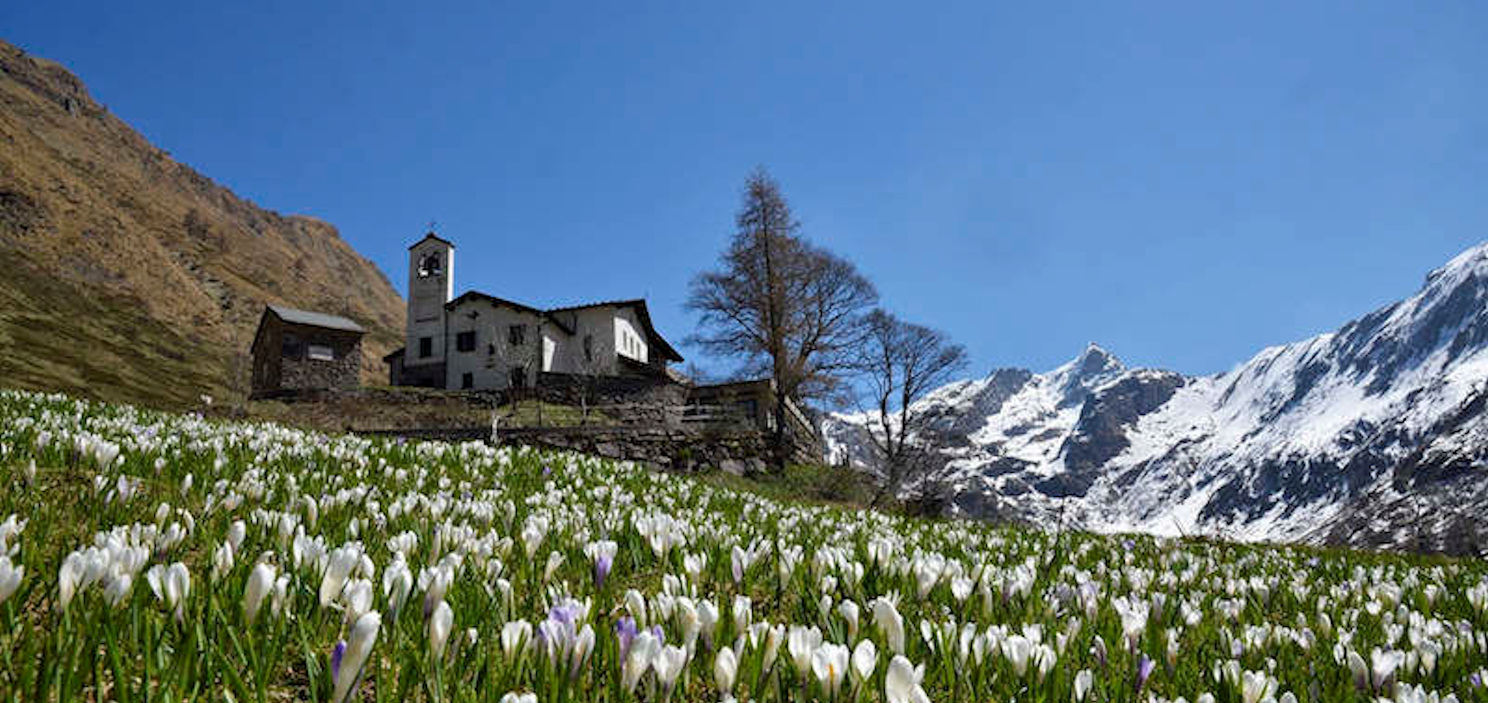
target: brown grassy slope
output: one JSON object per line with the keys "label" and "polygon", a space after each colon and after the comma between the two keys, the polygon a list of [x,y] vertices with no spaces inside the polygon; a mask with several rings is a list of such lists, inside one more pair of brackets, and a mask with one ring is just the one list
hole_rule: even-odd
{"label": "brown grassy slope", "polygon": [[348,316],[370,330],[364,345],[364,379],[383,378],[380,356],[401,344],[404,304],[383,274],[341,239],[333,226],[312,218],[280,215],[256,206],[171,158],[93,100],[79,79],[54,62],[30,56],[0,40],[0,385],[60,390],[108,399],[169,406],[191,403],[203,392],[223,397],[246,384],[246,354],[264,304],[272,302]]}

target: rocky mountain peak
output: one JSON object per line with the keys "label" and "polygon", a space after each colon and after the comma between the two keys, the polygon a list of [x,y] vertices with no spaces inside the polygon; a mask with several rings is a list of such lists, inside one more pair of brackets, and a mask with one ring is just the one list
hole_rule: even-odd
{"label": "rocky mountain peak", "polygon": [[1063,399],[1059,405],[1065,406],[1083,403],[1087,395],[1101,384],[1110,381],[1127,369],[1119,359],[1096,343],[1091,342],[1076,358],[1049,373],[1048,377],[1053,386],[1058,389]]}
{"label": "rocky mountain peak", "polygon": [[[1096,343],[1056,370],[1038,374],[1002,372],[957,387],[956,402],[943,404],[943,425],[953,431],[944,469],[932,479],[950,487],[955,513],[1043,523],[1068,519],[1087,529],[1396,547],[1488,555],[1488,527],[1479,518],[1488,508],[1488,335],[1488,243],[1468,249],[1431,273],[1416,294],[1353,320],[1336,331],[1265,349],[1227,373],[1195,378],[1156,369],[1130,369]],[[829,444],[852,446],[855,429],[839,422],[826,428]]]}

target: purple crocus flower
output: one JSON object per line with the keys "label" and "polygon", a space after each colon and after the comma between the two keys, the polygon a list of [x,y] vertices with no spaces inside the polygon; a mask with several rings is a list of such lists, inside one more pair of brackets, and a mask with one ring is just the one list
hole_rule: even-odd
{"label": "purple crocus flower", "polygon": [[1106,667],[1108,660],[1108,654],[1107,647],[1104,640],[1101,636],[1097,635],[1091,648],[1091,653],[1096,659],[1101,668]]}
{"label": "purple crocus flower", "polygon": [[1483,687],[1484,683],[1482,672],[1478,671],[1479,672],[1473,672],[1470,677],[1470,682],[1473,688]]}
{"label": "purple crocus flower", "polygon": [[347,642],[344,640],[339,640],[335,646],[333,651],[331,660],[332,676],[333,682],[339,675],[339,671],[343,656],[347,647]]}
{"label": "purple crocus flower", "polygon": [[607,555],[601,555],[596,561],[594,566],[595,572],[596,588],[602,588],[605,580],[612,568],[613,558]]}
{"label": "purple crocus flower", "polygon": [[1149,658],[1143,652],[1140,656],[1137,666],[1136,675],[1136,689],[1139,693],[1154,670],[1156,665],[1155,661]]}
{"label": "purple crocus flower", "polygon": [[550,465],[544,464],[542,474],[542,476],[547,477],[551,475],[552,469]]}
{"label": "purple crocus flower", "polygon": [[665,638],[663,629],[660,624],[652,625],[651,632],[656,639],[659,645],[665,645]]}
{"label": "purple crocus flower", "polygon": [[617,620],[614,627],[620,648],[620,660],[624,661],[628,654],[629,649],[634,639],[638,633],[636,622],[633,618],[626,616]]}
{"label": "purple crocus flower", "polygon": [[568,626],[573,626],[577,613],[576,608],[570,605],[556,605],[551,607],[547,617],[550,619]]}

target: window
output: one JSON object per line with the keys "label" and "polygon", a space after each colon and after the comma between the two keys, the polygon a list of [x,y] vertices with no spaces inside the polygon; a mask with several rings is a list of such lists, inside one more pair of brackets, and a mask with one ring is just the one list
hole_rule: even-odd
{"label": "window", "polygon": [[517,324],[509,326],[509,341],[512,346],[522,346],[525,342],[525,325]]}
{"label": "window", "polygon": [[335,358],[332,347],[325,345],[310,344],[307,349],[307,356],[309,360],[326,361],[333,361]]}
{"label": "window", "polygon": [[432,337],[423,337],[419,339],[419,356],[422,358],[426,358],[432,356]]}
{"label": "window", "polygon": [[511,386],[515,388],[526,388],[526,370],[521,367],[516,367],[511,369],[510,375],[511,379]]}
{"label": "window", "polygon": [[464,389],[469,389],[473,388],[473,373],[469,372],[465,372],[462,376],[461,387]]}
{"label": "window", "polygon": [[282,346],[281,353],[284,358],[298,359],[301,355],[301,346],[300,341],[296,335],[287,333],[282,336]]}
{"label": "window", "polygon": [[584,357],[586,362],[593,362],[594,358],[593,349],[593,335],[585,335],[582,342]]}
{"label": "window", "polygon": [[441,268],[440,258],[438,253],[429,253],[421,258],[418,267],[418,276],[425,277],[439,275]]}
{"label": "window", "polygon": [[466,331],[457,333],[457,351],[462,352],[471,352],[475,350],[476,346],[476,331]]}

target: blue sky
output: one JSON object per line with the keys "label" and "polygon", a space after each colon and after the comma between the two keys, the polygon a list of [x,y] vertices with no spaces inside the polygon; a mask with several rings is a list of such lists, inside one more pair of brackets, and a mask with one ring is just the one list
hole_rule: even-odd
{"label": "blue sky", "polygon": [[0,37],[78,72],[99,100],[163,149],[263,207],[325,218],[404,290],[406,248],[432,220],[457,245],[457,286],[544,305],[645,295],[664,334],[680,340],[694,325],[682,306],[689,277],[713,263],[730,233],[744,175],[762,164],[779,179],[809,237],[852,260],[878,285],[887,307],[907,318],[944,329],[970,349],[973,375],[1001,365],[1051,369],[1095,340],[1128,362],[1194,373],[1221,372],[1266,346],[1316,334],[1415,290],[1428,270],[1488,236],[1487,2],[1455,2],[1043,3],[788,3],[568,4],[314,3],[80,3],[8,2],[0,6]]}

